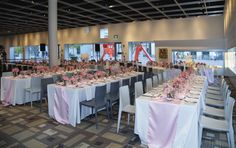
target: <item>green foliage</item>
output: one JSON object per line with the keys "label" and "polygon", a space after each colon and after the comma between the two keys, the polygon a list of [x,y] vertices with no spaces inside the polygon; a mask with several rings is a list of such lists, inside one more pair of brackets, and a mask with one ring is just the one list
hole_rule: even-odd
{"label": "green foliage", "polygon": [[23,54],[23,47],[15,47],[14,50],[15,54],[20,55],[18,54]]}

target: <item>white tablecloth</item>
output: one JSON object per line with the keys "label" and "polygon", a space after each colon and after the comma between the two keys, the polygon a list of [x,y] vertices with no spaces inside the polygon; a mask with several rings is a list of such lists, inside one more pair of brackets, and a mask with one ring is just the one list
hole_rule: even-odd
{"label": "white tablecloth", "polygon": [[[195,104],[189,104],[181,103],[177,105],[179,105],[179,109],[176,128],[176,132],[172,148],[187,148],[192,147],[190,148],[198,147],[198,119],[200,114],[204,99],[204,95],[207,87],[207,81],[205,77],[205,80],[202,86],[201,94],[197,97],[199,98],[197,103]],[[140,96],[140,97],[136,99],[136,104],[135,125],[135,133],[138,134],[143,144],[148,144],[148,140],[149,118],[149,103],[151,102],[152,98],[143,96]],[[161,105],[168,105],[168,101],[166,104],[160,101]]]}
{"label": "white tablecloth", "polygon": [[[16,77],[11,76],[7,77],[1,77],[1,101],[5,100],[4,99],[4,98],[8,98],[8,100],[11,100],[10,104],[14,106],[17,104],[23,104],[28,102],[35,101],[38,99],[36,95],[33,95],[32,98],[29,98],[29,94],[25,95],[25,90],[26,88],[30,88],[31,78],[31,76],[26,76],[25,78],[21,78],[18,76]],[[50,73],[44,74],[43,78],[51,77],[54,75],[63,74],[67,73],[67,71],[63,71],[55,73]],[[72,72],[78,72],[76,71],[69,71]],[[36,75],[33,76],[37,76],[37,73]]]}
{"label": "white tablecloth", "polygon": [[30,77],[26,78],[18,79],[20,78],[8,77],[2,77],[1,80],[1,100],[2,102],[4,98],[9,97],[9,100],[11,100],[11,104],[13,105],[27,103],[25,102],[29,102],[30,99],[29,98],[25,98],[25,96],[24,92],[25,88],[29,88],[30,86],[30,82],[31,78]]}
{"label": "white tablecloth", "polygon": [[56,89],[60,89],[65,93],[65,97],[67,97],[69,98],[69,102],[68,104],[69,108],[68,113],[69,119],[69,123],[73,126],[75,126],[81,122],[81,118],[82,119],[91,114],[92,112],[90,108],[83,106],[81,111],[83,112],[81,114],[80,111],[80,102],[86,100],[91,100],[95,95],[95,90],[96,86],[106,84],[107,86],[107,92],[110,92],[110,83],[116,81],[120,81],[120,85],[122,85],[121,83],[123,79],[130,78],[133,76],[138,76],[138,74],[144,74],[142,73],[136,72],[131,75],[115,80],[106,80],[106,82],[104,83],[94,84],[89,86],[87,85],[83,87],[79,88],[80,87],[61,86],[55,84],[49,85],[48,86],[48,104],[49,116],[55,119],[55,114],[54,110],[55,104],[56,93]]}

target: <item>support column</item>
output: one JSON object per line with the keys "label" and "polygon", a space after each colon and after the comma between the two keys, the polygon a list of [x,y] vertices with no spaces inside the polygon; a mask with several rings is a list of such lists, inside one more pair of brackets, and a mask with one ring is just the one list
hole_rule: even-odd
{"label": "support column", "polygon": [[58,57],[58,51],[57,32],[57,0],[48,0],[48,28],[49,42],[48,40],[49,46],[49,63],[50,67],[58,65],[58,60],[57,55]]}

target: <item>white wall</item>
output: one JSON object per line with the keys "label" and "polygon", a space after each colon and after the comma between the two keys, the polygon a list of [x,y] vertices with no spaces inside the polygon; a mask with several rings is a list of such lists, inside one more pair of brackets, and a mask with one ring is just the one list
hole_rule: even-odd
{"label": "white wall", "polygon": [[225,4],[224,17],[224,29],[225,37],[227,40],[226,45],[228,49],[231,48],[236,47],[236,18],[235,20],[236,16],[236,1],[234,0],[226,0]]}
{"label": "white wall", "polygon": [[[195,17],[180,19],[166,19],[154,21],[147,21],[126,23],[91,26],[88,33],[85,28],[78,28],[59,30],[58,33],[58,41],[62,48],[64,48],[64,44],[92,43],[99,42],[110,42],[114,41],[113,35],[117,35],[120,37],[115,41],[120,41],[124,46],[124,52],[127,58],[128,51],[128,42],[135,41],[157,41],[159,47],[178,48],[184,48],[191,49],[189,48],[199,49],[220,48],[225,48],[224,39],[224,25],[223,16],[217,16],[211,17],[203,16],[201,17]],[[48,43],[48,36],[47,32],[40,32],[38,33],[33,33],[11,36],[5,36],[3,40],[4,45],[8,48],[12,46],[38,45],[41,43]],[[108,27],[109,31],[109,39],[99,39],[99,30],[104,27]]]}

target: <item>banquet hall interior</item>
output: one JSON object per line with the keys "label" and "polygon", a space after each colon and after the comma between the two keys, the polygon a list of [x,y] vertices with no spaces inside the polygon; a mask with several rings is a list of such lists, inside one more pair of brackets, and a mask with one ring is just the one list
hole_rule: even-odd
{"label": "banquet hall interior", "polygon": [[235,102],[236,90],[236,0],[230,0],[0,0],[0,94],[0,148],[23,148],[27,147],[40,148],[52,147],[57,148],[157,148],[235,148],[236,112]]}

